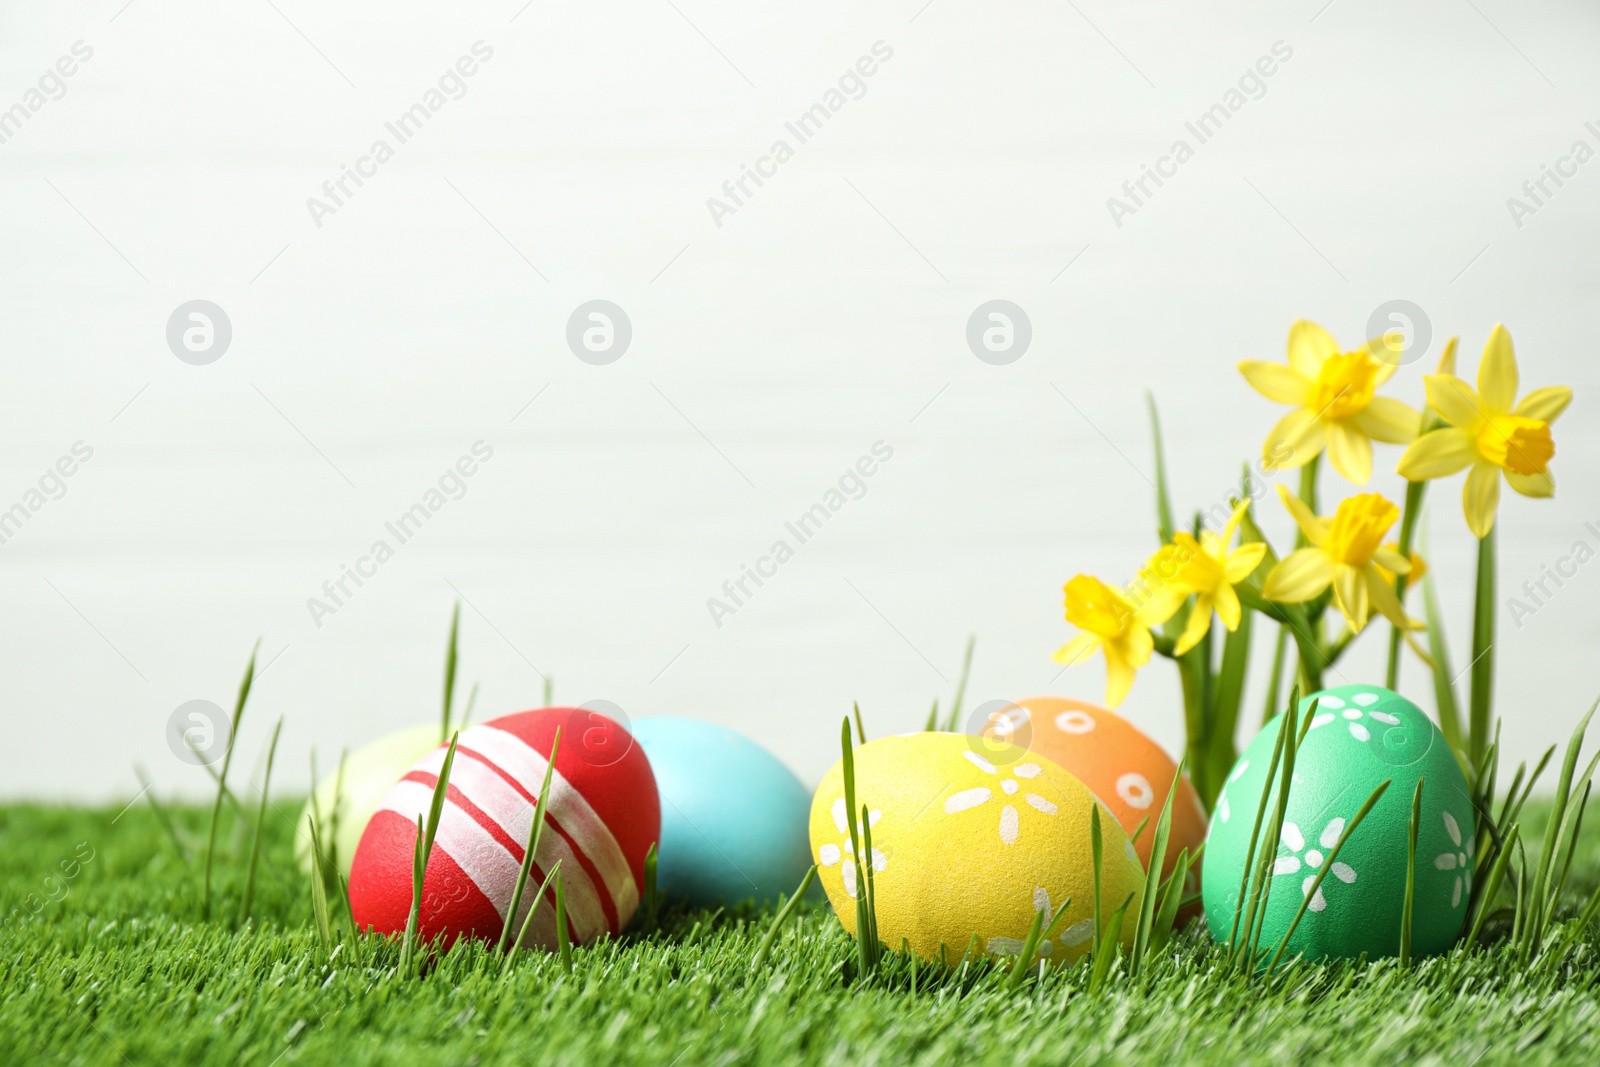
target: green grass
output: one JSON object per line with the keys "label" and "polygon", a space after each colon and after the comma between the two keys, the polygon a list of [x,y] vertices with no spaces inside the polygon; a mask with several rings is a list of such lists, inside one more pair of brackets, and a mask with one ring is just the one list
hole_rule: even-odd
{"label": "green grass", "polygon": [[[1024,977],[1014,988],[1009,964],[936,968],[888,951],[876,977],[858,979],[858,947],[823,904],[800,903],[758,969],[752,966],[775,911],[664,912],[659,930],[575,951],[570,975],[553,954],[522,952],[505,975],[494,950],[472,944],[427,960],[421,978],[400,979],[398,944],[346,934],[330,959],[312,923],[310,883],[291,863],[290,804],[276,801],[269,812],[249,924],[235,925],[253,845],[247,824],[225,811],[213,875],[213,920],[202,921],[203,852],[182,860],[154,810],[142,802],[125,812],[19,805],[0,809],[0,1063],[317,1064],[730,1064],[793,1062],[876,1064],[1322,1063],[1429,1062],[1442,1064],[1592,1062],[1600,1045],[1600,942],[1592,930],[1557,972],[1517,965],[1498,920],[1486,930],[1487,949],[1455,958],[1282,968],[1272,989],[1228,966],[1225,954],[1192,928],[1148,960],[1135,980],[1119,961],[1094,995],[1086,967]],[[1600,880],[1600,834],[1585,832],[1562,908],[1567,916]],[[186,840],[204,845],[210,812],[200,807],[167,809]],[[1543,810],[1526,819],[1531,840],[1542,832]]]}

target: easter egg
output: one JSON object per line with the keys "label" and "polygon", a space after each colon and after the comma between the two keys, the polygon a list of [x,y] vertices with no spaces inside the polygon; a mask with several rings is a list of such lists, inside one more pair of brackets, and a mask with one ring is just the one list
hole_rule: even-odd
{"label": "easter egg", "polygon": [[[1071,900],[1053,935],[1037,947],[1037,957],[1057,963],[1075,960],[1091,949],[1095,900],[1090,817],[1098,802],[1084,785],[1061,768],[1018,747],[996,745],[962,734],[927,732],[871,741],[854,751],[858,835],[870,825],[873,847],[862,855],[871,864],[879,939],[893,950],[905,945],[923,958],[957,964],[972,944],[978,954],[1018,956],[1037,912],[1050,914]],[[809,835],[823,888],[845,929],[855,933],[855,898],[866,888],[852,856],[841,760],[826,774],[813,797]],[[1127,900],[1122,941],[1130,946],[1145,878],[1138,857],[1115,818],[1102,810],[1102,908],[1107,918]],[[860,806],[868,808],[864,826]]]}
{"label": "easter egg", "polygon": [[[572,940],[581,944],[621,932],[639,903],[645,857],[660,829],[659,799],[648,759],[626,730],[606,716],[581,708],[547,708],[513,714],[472,726],[461,732],[425,877],[420,914],[420,935],[450,944],[462,936],[497,941],[508,918],[519,931],[530,909],[536,908],[524,943],[553,948],[556,942],[553,884],[540,901],[532,899],[546,872],[559,860]],[[426,823],[447,747],[437,746],[388,790],[355,849],[348,892],[356,927],[388,934],[403,932],[410,912],[418,817]],[[552,773],[546,824],[517,915],[508,915],[557,728],[562,730]]]}
{"label": "easter egg", "polygon": [[[1463,773],[1442,734],[1418,707],[1389,689],[1357,684],[1327,689],[1300,701],[1302,716],[1318,703],[1297,753],[1282,831],[1277,841],[1257,846],[1274,850],[1259,945],[1276,949],[1324,866],[1329,867],[1288,944],[1285,957],[1376,957],[1398,953],[1406,884],[1412,797],[1418,780],[1424,782],[1416,853],[1412,951],[1419,955],[1445,952],[1459,937],[1470,900],[1475,830],[1470,794]],[[1213,937],[1226,942],[1232,929],[1256,815],[1282,720],[1281,716],[1264,727],[1236,761],[1219,796],[1209,834],[1202,883],[1206,918]],[[1375,787],[1387,779],[1391,784],[1334,858],[1328,854]],[[1275,787],[1264,824],[1277,802]]]}
{"label": "easter egg", "polygon": [[340,873],[348,877],[356,847],[367,824],[392,786],[416,763],[440,743],[440,726],[436,724],[412,727],[390,735],[354,751],[345,758],[342,775],[337,767],[315,787],[314,802],[308,799],[297,820],[295,858],[302,871],[312,871],[311,843],[308,819],[319,813],[318,830],[325,856],[331,856]]}
{"label": "easter egg", "polygon": [[[1148,865],[1157,824],[1177,773],[1177,765],[1158,744],[1118,714],[1079,700],[1047,696],[1026,698],[1007,705],[992,716],[994,737],[1011,741],[1049,759],[1083,782],[1107,807],[1130,836],[1147,819],[1148,823],[1135,844],[1141,863]],[[1163,873],[1170,873],[1182,848],[1195,855],[1206,836],[1207,817],[1196,792],[1186,776],[1178,780]]]}
{"label": "easter egg", "polygon": [[661,797],[661,830],[657,861],[657,885],[661,892],[703,907],[746,900],[771,901],[794,891],[810,864],[807,830],[811,793],[781,761],[751,740],[721,725],[686,718],[660,717],[636,721],[633,735],[648,757]]}

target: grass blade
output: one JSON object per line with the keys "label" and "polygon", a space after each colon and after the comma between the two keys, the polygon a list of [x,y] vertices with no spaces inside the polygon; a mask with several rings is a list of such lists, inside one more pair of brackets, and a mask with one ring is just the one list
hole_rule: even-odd
{"label": "grass blade", "polygon": [[[534,914],[554,879],[558,878],[562,861],[557,859],[536,890],[533,900],[515,938],[506,949],[505,959],[501,969],[502,976],[509,973],[514,959],[525,939]],[[514,918],[515,910],[507,913]]]}
{"label": "grass blade", "polygon": [[657,874],[658,870],[658,845],[653,841],[647,852],[644,866],[645,878],[645,899],[648,922],[652,930],[657,929],[659,918],[659,898]]}
{"label": "grass blade", "polygon": [[260,642],[259,638],[253,649],[240,685],[231,721],[229,740],[223,756],[223,766],[216,776],[218,789],[211,813],[204,870],[202,918],[209,919],[211,906],[211,874],[213,865],[217,830],[222,802],[227,791],[226,780],[237,741],[242,716],[255,675],[255,665]]}
{"label": "grass blade", "polygon": [[[764,964],[777,937],[813,882],[817,874],[817,867],[814,863],[805,874],[799,886],[776,915],[752,959],[751,968],[752,972],[758,972]],[[913,990],[915,983],[915,976],[913,972]],[[913,969],[915,965],[913,956]]]}
{"label": "grass blade", "polygon": [[1099,945],[1104,929],[1102,887],[1103,837],[1099,812],[1099,805],[1095,804],[1091,809],[1091,850],[1094,893],[1093,906],[1093,939],[1091,946],[1098,964]]}
{"label": "grass blade", "polygon": [[1170,837],[1173,802],[1183,774],[1184,764],[1180,760],[1155,828],[1146,878],[1145,890],[1136,924],[1134,945],[1130,963],[1130,976],[1136,976],[1144,955],[1150,944],[1166,851]]}
{"label": "grass blade", "polygon": [[970,675],[970,670],[975,647],[975,635],[970,635],[964,653],[962,666],[949,715],[947,730],[956,733],[961,727],[959,720]]}
{"label": "grass blade", "polygon": [[869,906],[866,877],[862,863],[860,833],[865,827],[867,817],[864,813],[860,824],[856,818],[856,789],[850,719],[846,716],[841,727],[842,769],[846,814],[852,855],[851,860],[857,881],[856,904],[856,937],[858,948],[858,966],[862,980],[874,970],[878,958],[873,919],[868,910]]}
{"label": "grass blade", "polygon": [[1477,897],[1469,932],[1463,944],[1469,948],[1476,943],[1482,928],[1493,906],[1493,902],[1502,884],[1507,868],[1515,850],[1520,847],[1520,825],[1512,824],[1484,881],[1482,891]]}
{"label": "grass blade", "polygon": [[1548,898],[1552,886],[1553,870],[1559,837],[1571,797],[1573,776],[1585,734],[1590,721],[1600,703],[1598,698],[1575,728],[1565,752],[1551,814],[1540,853],[1535,884],[1527,903],[1534,909],[1529,915],[1531,920],[1521,931],[1524,956],[1538,944],[1544,933],[1544,918],[1540,904]]}
{"label": "grass blade", "polygon": [[134,768],[136,776],[142,787],[141,791],[154,812],[160,825],[171,841],[181,861],[187,866],[188,855],[177,828],[170,815],[156,797],[153,787],[141,766],[135,763]]}
{"label": "grass blade", "polygon": [[457,600],[453,608],[446,656],[441,725],[440,743],[444,744],[451,734],[451,718],[458,662],[458,640],[460,609],[460,602]]}
{"label": "grass blade", "polygon": [[333,939],[326,886],[327,872],[324,865],[322,849],[316,818],[308,815],[309,830],[312,844],[312,902],[314,925],[324,952],[332,951]]}
{"label": "grass blade", "polygon": [[1389,787],[1393,779],[1385,779],[1373,791],[1355,815],[1345,827],[1334,847],[1327,854],[1292,921],[1282,938],[1266,969],[1269,976],[1287,948],[1291,938],[1319,890],[1321,885],[1345,844]]}
{"label": "grass blade", "polygon": [[265,816],[269,801],[270,778],[283,721],[280,715],[272,735],[268,751],[247,875],[247,879],[239,919],[241,926],[248,918],[252,903],[265,822]]}
{"label": "grass blade", "polygon": [[568,916],[565,904],[563,877],[558,870],[556,876],[556,927],[559,956],[564,970],[570,975],[573,968],[572,956],[568,928]]}
{"label": "grass blade", "polygon": [[934,732],[939,729],[938,714],[938,699],[934,698],[925,728],[925,732]]}
{"label": "grass blade", "polygon": [[1131,892],[1124,901],[1113,913],[1103,934],[1096,937],[1096,948],[1088,991],[1092,994],[1097,992],[1103,987],[1120,944],[1120,935],[1126,911],[1134,898]]}
{"label": "grass blade", "polygon": [[853,702],[853,712],[857,733],[858,742],[863,745],[867,743],[864,730],[864,726],[858,702]]}
{"label": "grass blade", "polygon": [[1152,394],[1147,390],[1146,397],[1150,421],[1156,472],[1156,488],[1159,539],[1163,545],[1172,541],[1175,530],[1168,486],[1167,470],[1162,433],[1157,407]]}
{"label": "grass blade", "polygon": [[[1274,783],[1281,760],[1287,732],[1280,728],[1278,735],[1275,739],[1247,849],[1242,865],[1240,880],[1237,892],[1233,920],[1228,941],[1231,954],[1237,952],[1239,932],[1245,906],[1250,877],[1258,846],[1276,851],[1276,839],[1266,843],[1260,842],[1260,834]],[[1291,692],[1290,708],[1298,705],[1299,689],[1297,685]]]}
{"label": "grass blade", "polygon": [[1164,884],[1161,903],[1151,927],[1149,949],[1154,952],[1164,947],[1170,939],[1183,898],[1184,890],[1191,863],[1190,851],[1186,848],[1180,851],[1171,874]]}
{"label": "grass blade", "polygon": [[418,816],[418,833],[413,872],[413,897],[403,938],[400,972],[403,976],[411,974],[411,965],[417,954],[421,908],[427,868],[442,812],[459,735],[451,737],[437,780],[426,823]]}
{"label": "grass blade", "polygon": [[555,732],[542,784],[537,799],[536,808],[514,890],[507,911],[497,949],[502,952],[506,950],[513,923],[518,912],[528,878],[538,850],[546,821],[550,788],[560,742],[562,727],[558,726]]}
{"label": "grass blade", "polygon": [[1419,779],[1414,790],[1409,826],[1408,857],[1400,936],[1399,959],[1400,967],[1407,967],[1411,964],[1414,917],[1415,878],[1417,844],[1421,818],[1421,805],[1424,783],[1424,779]]}
{"label": "grass blade", "polygon": [[1479,542],[1475,592],[1472,649],[1473,658],[1470,665],[1469,753],[1475,760],[1486,749],[1492,713],[1495,620],[1496,570],[1496,549],[1497,531],[1492,528]]}

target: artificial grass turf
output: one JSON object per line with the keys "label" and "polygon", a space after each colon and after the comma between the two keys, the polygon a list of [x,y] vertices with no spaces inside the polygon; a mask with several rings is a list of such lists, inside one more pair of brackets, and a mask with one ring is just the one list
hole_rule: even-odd
{"label": "artificial grass turf", "polygon": [[[225,812],[210,923],[200,921],[202,856],[180,857],[153,810],[141,802],[124,812],[24,805],[0,809],[0,1062],[112,1064],[608,1064],[1056,1064],[1424,1061],[1444,1064],[1593,1062],[1600,1053],[1600,939],[1592,929],[1558,973],[1519,964],[1502,946],[1401,969],[1395,962],[1301,966],[1272,984],[1220,971],[1224,959],[1201,929],[1188,930],[1131,982],[1119,968],[1106,991],[1089,995],[1086,968],[1068,968],[1008,989],[1006,970],[973,964],[946,971],[888,952],[879,975],[863,983],[855,973],[855,948],[825,904],[803,904],[758,973],[750,965],[774,911],[666,912],[658,929],[577,951],[570,975],[553,955],[522,953],[504,978],[494,951],[470,944],[433,958],[421,979],[396,979],[397,945],[347,934],[330,959],[312,927],[309,883],[290,860],[293,804],[274,802],[248,925],[237,923],[251,843],[245,827]],[[1590,832],[1578,851],[1568,911],[1600,881],[1600,835]],[[187,841],[204,843],[207,809],[168,809]]]}

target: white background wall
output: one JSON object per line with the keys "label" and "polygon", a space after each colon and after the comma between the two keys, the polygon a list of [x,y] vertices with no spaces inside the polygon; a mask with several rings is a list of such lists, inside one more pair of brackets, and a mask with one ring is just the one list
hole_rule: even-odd
{"label": "white background wall", "polygon": [[[1501,514],[1503,585],[1518,586],[1600,523],[1595,308],[1600,162],[1591,162],[1519,229],[1505,202],[1600,120],[1599,14],[1583,3],[1313,1],[1288,5],[904,2],[739,4],[708,0],[498,3],[105,2],[0,6],[0,107],[10,107],[79,39],[94,55],[0,150],[0,507],[8,507],[79,439],[95,456],[0,552],[1,795],[86,798],[131,797],[137,760],[165,790],[203,791],[205,776],[171,756],[162,731],[174,707],[196,697],[227,704],[254,638],[269,661],[243,733],[248,760],[283,715],[282,786],[303,786],[312,745],[324,756],[435,715],[449,605],[464,598],[464,681],[481,680],[480,717],[536,705],[545,671],[561,700],[611,699],[633,714],[698,715],[738,726],[814,781],[835,757],[838,719],[859,698],[871,732],[911,730],[953,682],[967,634],[979,635],[972,700],[1048,691],[1097,698],[1099,663],[1059,674],[1048,655],[1074,632],[1061,618],[1061,584],[1078,570],[1124,579],[1154,545],[1143,391],[1154,390],[1168,424],[1175,491],[1185,508],[1216,502],[1282,410],[1250,392],[1233,368],[1240,358],[1282,359],[1289,322],[1305,315],[1353,346],[1384,300],[1414,300],[1432,321],[1433,349],[1388,388],[1415,404],[1445,336],[1459,332],[1469,376],[1492,323],[1509,323],[1528,385],[1571,383],[1578,398],[1557,428],[1556,500],[1507,495]],[[1502,607],[1499,701],[1516,758],[1563,736],[1597,690],[1597,563],[1518,629]],[[880,438],[895,457],[747,606],[716,628],[705,603]],[[495,457],[353,600],[317,628],[305,603],[480,438]],[[894,56],[796,157],[719,229],[705,203],[881,39]],[[1105,203],[1280,40],[1294,55],[1146,207],[1116,227]],[[480,39],[494,58],[336,214],[315,226],[305,204]],[[1434,492],[1433,539],[1458,666],[1465,666],[1472,557],[1455,478]],[[630,351],[609,367],[580,363],[563,343],[568,314],[595,296],[623,305],[636,331]],[[1032,317],[1033,347],[1009,367],[982,364],[964,344],[967,315],[992,297],[1017,301]],[[209,367],[180,363],[163,337],[172,309],[200,297],[227,310],[233,346]],[[1171,747],[1180,741],[1181,704],[1169,664],[1145,672],[1124,709]],[[1380,627],[1342,665],[1344,678],[1381,680]],[[1398,495],[1397,448],[1380,446],[1376,487]],[[1410,662],[1403,688],[1431,707],[1421,666]],[[1288,537],[1287,516],[1268,504],[1267,530]]]}

